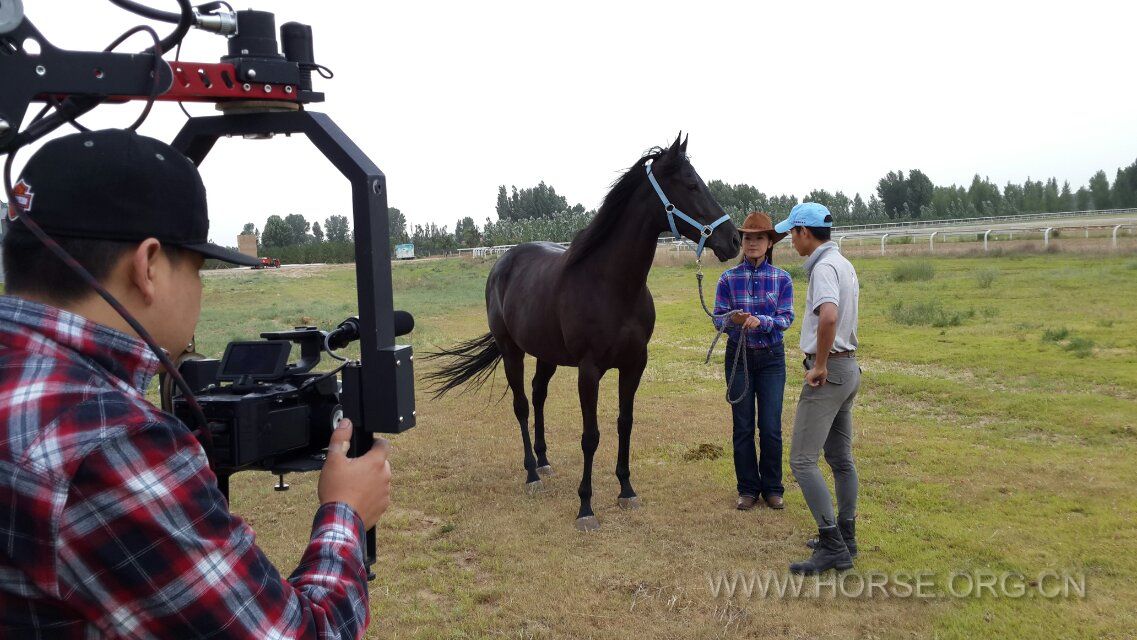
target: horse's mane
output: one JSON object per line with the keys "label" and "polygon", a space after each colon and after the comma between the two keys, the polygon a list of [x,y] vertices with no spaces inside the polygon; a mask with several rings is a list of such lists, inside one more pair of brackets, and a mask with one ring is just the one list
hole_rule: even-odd
{"label": "horse's mane", "polygon": [[667,150],[660,147],[655,147],[651,149],[614,182],[593,220],[574,237],[565,256],[567,266],[572,266],[585,258],[608,239],[613,228],[620,222],[621,214],[628,204],[640,181],[645,175],[644,167],[649,160],[653,161],[659,159]]}

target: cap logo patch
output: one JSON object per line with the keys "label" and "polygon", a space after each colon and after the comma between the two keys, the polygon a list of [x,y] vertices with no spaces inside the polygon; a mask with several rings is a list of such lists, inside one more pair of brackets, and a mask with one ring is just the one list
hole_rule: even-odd
{"label": "cap logo patch", "polygon": [[19,216],[20,212],[31,212],[34,195],[30,186],[22,178],[13,188],[14,206],[9,208],[8,217],[10,221],[15,221]]}

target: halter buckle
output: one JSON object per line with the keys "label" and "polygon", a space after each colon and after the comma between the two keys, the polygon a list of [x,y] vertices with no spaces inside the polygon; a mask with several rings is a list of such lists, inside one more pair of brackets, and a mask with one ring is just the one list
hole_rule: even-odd
{"label": "halter buckle", "polygon": [[703,238],[709,238],[712,234],[714,230],[710,225],[704,225],[701,232]]}

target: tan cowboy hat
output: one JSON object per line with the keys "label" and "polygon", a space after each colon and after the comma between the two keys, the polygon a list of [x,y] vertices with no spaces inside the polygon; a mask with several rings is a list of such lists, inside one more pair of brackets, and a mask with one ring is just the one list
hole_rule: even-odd
{"label": "tan cowboy hat", "polygon": [[748,214],[742,225],[738,229],[739,233],[766,233],[770,239],[771,243],[776,243],[785,237],[786,233],[779,233],[775,230],[772,222],[770,218],[766,213],[755,211]]}

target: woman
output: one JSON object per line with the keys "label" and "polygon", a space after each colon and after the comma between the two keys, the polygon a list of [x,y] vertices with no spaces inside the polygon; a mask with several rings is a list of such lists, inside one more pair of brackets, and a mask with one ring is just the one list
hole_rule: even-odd
{"label": "woman", "polygon": [[[749,214],[741,228],[743,259],[739,264],[723,273],[718,283],[714,312],[716,316],[737,309],[733,315],[715,320],[716,329],[727,323],[728,341],[725,363],[730,400],[742,398],[732,405],[734,458],[738,493],[737,510],[751,510],[761,497],[770,508],[783,509],[781,414],[786,374],[783,333],[793,322],[792,280],[788,273],[772,265],[773,246],[786,235],[775,231],[768,215],[757,211]],[[732,379],[731,372],[744,332],[746,337],[745,370],[740,359]],[[755,450],[755,423],[759,434],[759,456]]]}

